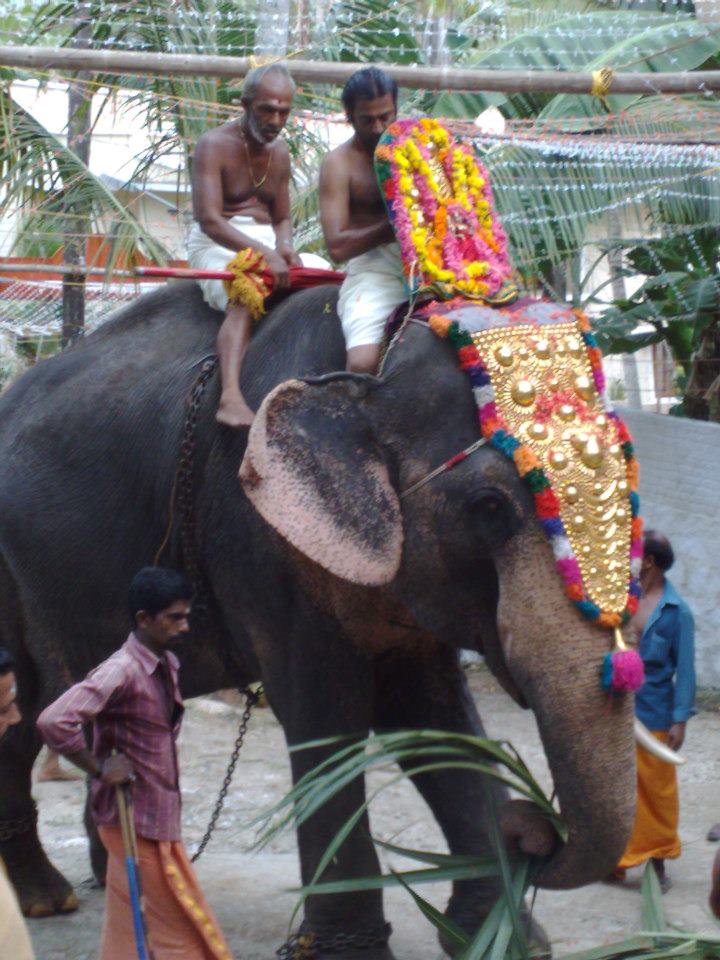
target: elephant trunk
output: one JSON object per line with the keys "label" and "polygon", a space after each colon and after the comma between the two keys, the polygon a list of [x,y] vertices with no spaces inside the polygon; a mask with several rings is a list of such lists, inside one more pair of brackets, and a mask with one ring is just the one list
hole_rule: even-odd
{"label": "elephant trunk", "polygon": [[609,697],[600,687],[601,660],[613,642],[608,632],[584,621],[563,593],[561,581],[554,571],[543,579],[541,594],[538,590],[537,570],[549,567],[547,543],[532,537],[506,556],[499,571],[500,592],[498,618],[503,653],[509,671],[536,717],[567,831],[567,842],[559,845],[544,864],[537,880],[539,886],[556,889],[571,888],[601,879],[615,869],[624,849],[633,825],[636,785],[632,696]]}
{"label": "elephant trunk", "polygon": [[[564,708],[584,718],[585,725],[569,734],[567,720],[557,709],[536,708],[539,727],[554,780],[560,810],[568,832],[566,843],[558,846],[554,854],[544,866],[537,881],[540,886],[555,889],[569,888],[603,879],[616,867],[624,851],[633,823],[636,791],[635,752],[632,725],[632,697],[624,696],[620,702],[607,703],[607,698],[594,696],[594,691],[586,688],[574,692],[586,695],[565,699]],[[598,686],[597,670],[589,682]]]}

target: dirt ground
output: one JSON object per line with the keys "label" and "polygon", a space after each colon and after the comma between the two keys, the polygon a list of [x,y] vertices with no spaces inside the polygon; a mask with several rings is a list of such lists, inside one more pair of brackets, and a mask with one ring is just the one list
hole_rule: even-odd
{"label": "dirt ground", "polygon": [[[260,853],[249,852],[256,835],[249,822],[281,797],[290,785],[283,735],[270,710],[255,713],[225,809],[214,836],[197,867],[201,883],[220,920],[236,960],[271,960],[284,938],[296,898],[290,889],[299,883],[294,835],[285,833]],[[706,906],[711,864],[715,848],[704,839],[709,825],[720,819],[720,711],[713,699],[706,699],[704,707],[691,722],[684,752],[689,762],[680,771],[682,857],[668,867],[674,884],[665,899],[669,919],[687,929],[719,931]],[[103,893],[92,883],[81,820],[84,789],[83,783],[41,783],[33,790],[39,803],[42,839],[51,857],[75,886],[81,902],[80,910],[71,916],[29,921],[38,960],[90,960],[96,956],[102,917]],[[189,700],[180,746],[186,844],[192,852],[203,833],[225,771],[235,736],[240,711],[216,699]],[[552,938],[555,956],[615,940],[640,929],[639,872],[634,873],[625,889],[596,885],[569,892],[539,892],[534,910]],[[471,685],[490,736],[512,740],[542,785],[549,786],[549,776],[533,716],[514,705],[484,670],[472,670]],[[425,805],[409,782],[402,781],[381,795],[371,810],[374,835],[411,848],[444,849],[439,833]],[[397,960],[436,960],[442,955],[432,930],[403,891],[391,890],[386,895],[386,913],[394,928],[392,944]],[[439,906],[449,893],[445,885],[420,890]],[[384,863],[409,870],[409,863],[384,857]]]}

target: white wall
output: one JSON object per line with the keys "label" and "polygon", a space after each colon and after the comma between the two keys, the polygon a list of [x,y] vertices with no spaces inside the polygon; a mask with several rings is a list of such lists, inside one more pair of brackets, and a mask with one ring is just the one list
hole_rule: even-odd
{"label": "white wall", "polygon": [[696,623],[696,664],[699,686],[720,688],[720,425],[618,408],[633,436],[640,465],[641,511],[646,527],[657,529],[669,537],[677,558],[669,577],[693,610]]}

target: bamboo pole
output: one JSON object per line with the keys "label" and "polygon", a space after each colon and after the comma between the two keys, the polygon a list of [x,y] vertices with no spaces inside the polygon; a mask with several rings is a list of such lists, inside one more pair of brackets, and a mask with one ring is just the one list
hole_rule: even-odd
{"label": "bamboo pole", "polygon": [[[43,72],[88,70],[106,74],[175,75],[241,78],[260,63],[255,57],[210,56],[122,51],[0,45],[0,66]],[[511,70],[489,70],[443,67],[418,67],[377,64],[403,87],[433,90],[498,91],[509,93],[537,92],[591,94],[592,75],[586,72]],[[706,71],[642,73],[638,72],[621,72],[613,75],[609,92],[613,94],[681,94],[720,90],[720,70]],[[368,64],[358,63],[322,62],[291,59],[284,62],[298,82],[342,84],[357,70]],[[269,62],[271,58],[263,58],[262,63]]]}

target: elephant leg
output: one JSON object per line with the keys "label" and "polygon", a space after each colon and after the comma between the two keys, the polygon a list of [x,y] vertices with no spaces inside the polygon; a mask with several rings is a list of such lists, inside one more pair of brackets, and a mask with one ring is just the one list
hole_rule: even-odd
{"label": "elephant leg", "polygon": [[[452,648],[438,646],[434,652],[419,657],[394,653],[382,658],[377,665],[375,723],[378,730],[415,729],[435,729],[486,736],[455,652]],[[444,835],[451,853],[493,856],[494,850],[488,829],[488,788],[498,811],[508,800],[508,791],[496,781],[468,771],[445,769],[436,773],[427,773],[414,777],[413,781],[432,811]],[[501,892],[501,881],[496,877],[455,882],[445,914],[469,933],[473,933],[482,923]],[[533,956],[549,955],[549,944],[543,929],[534,922],[527,911],[523,912]],[[450,945],[441,937],[442,946],[451,953]]]}
{"label": "elephant leg", "polygon": [[96,882],[100,887],[105,887],[107,867],[107,851],[100,838],[96,824],[91,812],[91,797],[90,788],[88,783],[85,802],[83,820],[89,843],[89,854],[92,871]]}
{"label": "elephant leg", "polygon": [[[372,662],[348,648],[330,624],[326,632],[321,632],[316,624],[289,641],[294,651],[279,669],[264,673],[263,678],[270,701],[283,726],[289,747],[319,739],[336,736],[364,738],[369,732],[372,700]],[[300,934],[315,934],[318,960],[394,960],[387,943],[381,890],[345,894],[313,895],[306,898]],[[357,779],[324,805],[321,810],[298,828],[302,883],[306,885],[312,882],[323,855],[337,833],[365,801],[365,781]],[[370,835],[368,816],[364,815],[341,845],[319,879],[333,881],[378,874],[380,867]],[[347,741],[326,747],[291,752],[292,775],[295,783],[318,764],[345,745]]]}
{"label": "elephant leg", "polygon": [[31,721],[25,720],[10,729],[0,741],[0,837],[0,853],[16,891],[24,914],[33,918],[75,911],[79,904],[71,885],[50,862],[39,840],[37,829],[37,812],[31,796],[31,770],[41,746],[41,741]]}

